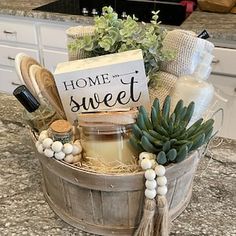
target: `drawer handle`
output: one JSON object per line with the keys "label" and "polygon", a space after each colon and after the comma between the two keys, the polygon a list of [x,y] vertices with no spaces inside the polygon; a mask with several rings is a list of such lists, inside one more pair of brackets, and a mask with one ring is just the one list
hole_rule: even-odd
{"label": "drawer handle", "polygon": [[221,61],[218,59],[216,59],[212,61],[213,64],[217,64]]}
{"label": "drawer handle", "polygon": [[16,34],[16,31],[10,31],[4,30],[3,33],[8,34]]}
{"label": "drawer handle", "polygon": [[14,57],[8,56],[8,60],[15,61],[15,58]]}
{"label": "drawer handle", "polygon": [[22,85],[14,82],[10,83],[15,86],[19,86]]}

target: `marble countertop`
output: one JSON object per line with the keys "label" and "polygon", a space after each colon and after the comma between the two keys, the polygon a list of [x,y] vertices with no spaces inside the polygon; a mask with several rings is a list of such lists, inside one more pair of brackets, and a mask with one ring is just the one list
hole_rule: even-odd
{"label": "marble countertop", "polygon": [[[42,193],[41,184],[41,176],[39,163],[35,156],[31,141],[27,131],[22,122],[22,108],[13,96],[0,94],[0,201],[0,236],[7,236],[29,235],[36,236],[70,236],[74,235],[83,236],[90,235],[70,226],[57,217],[45,201]],[[236,210],[236,141],[218,139],[213,143],[208,155],[201,160],[199,166],[194,182],[193,195],[190,203],[186,210],[173,222],[170,236],[236,236],[236,226],[235,222]]]}
{"label": "marble countertop", "polygon": [[[181,28],[194,31],[198,33],[205,29],[209,32],[212,37],[213,41],[224,41],[235,44],[236,40],[236,14],[231,14],[209,13],[207,12],[195,11],[186,19],[180,27]],[[9,15],[29,17],[39,19],[43,19],[60,21],[69,22],[75,22],[79,24],[89,24],[93,23],[93,19],[91,17],[87,17],[75,15],[69,15],[57,13],[51,13],[31,10],[35,8],[54,1],[56,0],[36,0],[32,1],[28,0],[0,0],[0,14]],[[179,26],[173,27],[175,28]]]}

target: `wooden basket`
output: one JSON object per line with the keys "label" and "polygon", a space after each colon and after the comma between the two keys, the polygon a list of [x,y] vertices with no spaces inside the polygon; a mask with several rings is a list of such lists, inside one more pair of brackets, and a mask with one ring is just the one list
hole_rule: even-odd
{"label": "wooden basket", "polygon": [[[86,171],[79,168],[54,159],[48,158],[42,155],[37,154],[42,167],[43,185],[43,189],[44,195],[48,203],[57,215],[69,224],[87,232],[103,235],[132,235],[139,223],[142,215],[144,195],[144,175],[142,172],[138,173],[113,175],[95,173]],[[174,164],[167,167],[166,176],[168,180],[168,190],[167,197],[169,205],[169,209],[172,221],[175,218],[185,209],[191,198],[193,178],[201,153],[200,151],[195,151],[185,160],[178,164]]]}

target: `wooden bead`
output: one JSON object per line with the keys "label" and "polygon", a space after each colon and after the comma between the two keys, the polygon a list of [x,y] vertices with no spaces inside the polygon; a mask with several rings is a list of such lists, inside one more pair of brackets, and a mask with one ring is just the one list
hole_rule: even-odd
{"label": "wooden bead", "polygon": [[154,180],[156,176],[155,171],[151,169],[149,169],[145,171],[145,178],[148,180]]}
{"label": "wooden bead", "polygon": [[145,159],[141,160],[141,168],[144,170],[150,169],[152,165],[151,161],[148,159]]}
{"label": "wooden bead", "polygon": [[164,176],[166,171],[164,166],[160,165],[157,165],[155,168],[156,175],[159,176]]}
{"label": "wooden bead", "polygon": [[62,152],[55,153],[54,155],[57,160],[63,160],[65,157],[65,153],[61,151]]}
{"label": "wooden bead", "polygon": [[82,156],[80,153],[79,155],[75,155],[73,161],[73,163],[77,163],[81,161],[82,157]]}
{"label": "wooden bead", "polygon": [[52,147],[51,147],[54,152],[58,152],[62,151],[63,145],[60,141],[55,141],[54,143],[53,141]]}
{"label": "wooden bead", "polygon": [[73,148],[72,144],[68,143],[65,143],[63,146],[63,150],[62,151],[67,155],[72,153],[73,149]]}
{"label": "wooden bead", "polygon": [[73,163],[74,157],[71,153],[70,155],[67,155],[64,159],[65,162],[69,163]]}
{"label": "wooden bead", "polygon": [[167,183],[167,178],[164,176],[159,176],[161,177],[157,177],[156,181],[157,181],[158,186],[165,186]]}
{"label": "wooden bead", "polygon": [[50,138],[45,138],[47,139],[44,139],[42,143],[44,148],[50,148],[53,142],[54,141]]}
{"label": "wooden bead", "polygon": [[50,158],[54,156],[54,153],[52,149],[46,148],[44,151],[44,155]]}
{"label": "wooden bead", "polygon": [[155,180],[151,180],[150,182],[150,180],[146,180],[145,185],[147,189],[151,190],[156,189],[157,183]]}
{"label": "wooden bead", "polygon": [[157,194],[160,195],[166,195],[167,191],[167,186],[166,185],[164,186],[157,187]]}
{"label": "wooden bead", "polygon": [[145,192],[145,196],[150,199],[154,199],[156,195],[156,190],[152,190],[146,189]]}
{"label": "wooden bead", "polygon": [[79,144],[73,144],[73,148],[72,153],[74,155],[80,154],[82,151],[82,146]]}

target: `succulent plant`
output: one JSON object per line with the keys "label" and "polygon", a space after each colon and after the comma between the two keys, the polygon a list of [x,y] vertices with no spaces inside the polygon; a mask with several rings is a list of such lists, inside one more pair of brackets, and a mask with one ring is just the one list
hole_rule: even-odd
{"label": "succulent plant", "polygon": [[138,19],[134,16],[128,16],[127,19],[119,19],[117,13],[115,13],[111,7],[103,7],[103,15],[94,18],[95,27],[95,31],[94,35],[81,38],[79,38],[68,45],[69,49],[73,51],[82,49],[86,51],[89,51],[91,56],[95,56],[126,51],[136,49],[142,49],[146,73],[151,78],[159,69],[160,62],[174,59],[175,53],[166,50],[162,52],[162,43],[167,31],[163,28],[159,26],[158,17],[158,12],[154,12],[150,24],[143,23],[143,24],[137,22]]}
{"label": "succulent plant", "polygon": [[132,126],[132,133],[130,141],[134,148],[140,152],[145,151],[156,154],[156,161],[160,164],[164,165],[173,162],[180,162],[187,157],[188,153],[198,148],[209,141],[212,135],[214,120],[210,119],[204,122],[202,117],[189,127],[188,125],[194,112],[194,102],[192,102],[186,107],[184,104],[183,100],[179,100],[172,114],[170,114],[170,110],[171,100],[170,96],[167,96],[161,110],[160,104],[158,99],[155,99],[152,105],[150,119],[147,112],[143,106],[139,107],[139,112],[136,123]]}

